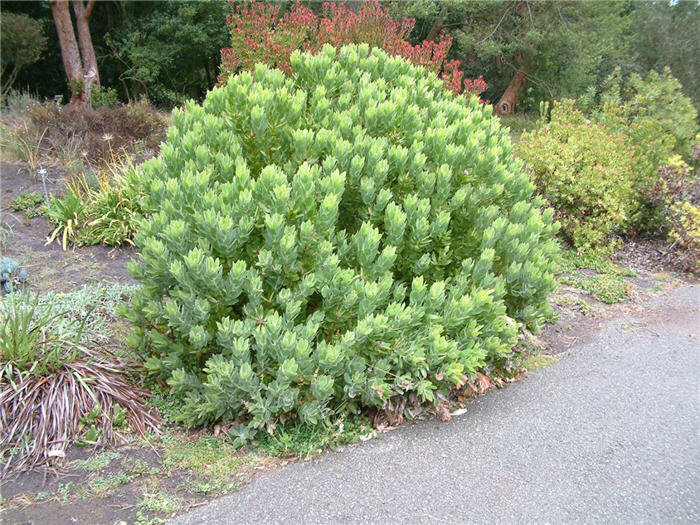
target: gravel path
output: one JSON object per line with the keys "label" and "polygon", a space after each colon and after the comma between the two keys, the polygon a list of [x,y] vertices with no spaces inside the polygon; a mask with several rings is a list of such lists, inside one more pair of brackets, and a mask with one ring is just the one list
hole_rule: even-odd
{"label": "gravel path", "polygon": [[248,487],[175,519],[172,524],[309,523],[614,523],[700,523],[700,286],[687,286],[651,300],[643,314],[608,322],[595,342],[561,355],[559,364],[531,373],[523,381],[475,400],[464,414],[445,424],[432,420],[409,424],[374,441],[323,456],[320,460],[298,463],[257,480]]}

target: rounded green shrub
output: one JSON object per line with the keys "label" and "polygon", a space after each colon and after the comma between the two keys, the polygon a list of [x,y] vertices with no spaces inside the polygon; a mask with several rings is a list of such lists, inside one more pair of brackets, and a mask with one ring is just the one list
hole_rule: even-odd
{"label": "rounded green shrub", "polygon": [[578,251],[604,246],[610,233],[622,231],[635,204],[635,195],[633,188],[635,160],[634,153],[629,149],[624,134],[612,131],[598,122],[588,119],[575,108],[572,99],[555,103],[548,121],[545,110],[537,129],[524,134],[518,146],[518,152],[530,170],[539,193],[545,197],[556,210],[556,218],[561,222],[562,232]]}
{"label": "rounded green shrub", "polygon": [[436,404],[438,394],[460,385],[480,370],[495,372],[507,364],[517,337],[517,320],[537,326],[549,312],[546,298],[554,286],[555,224],[513,154],[510,140],[487,105],[449,93],[435,77],[403,60],[362,44],[337,50],[327,45],[319,55],[293,53],[291,76],[259,64],[254,73],[243,72],[208,94],[202,106],[191,102],[175,113],[160,155],[144,164],[142,175],[147,216],[135,238],[141,259],[130,268],[143,287],[134,297],[127,314],[136,327],[132,343],[150,356],[146,364],[183,397],[181,419],[195,425],[235,419],[252,430],[292,417],[311,424],[362,407],[386,408],[397,395]]}

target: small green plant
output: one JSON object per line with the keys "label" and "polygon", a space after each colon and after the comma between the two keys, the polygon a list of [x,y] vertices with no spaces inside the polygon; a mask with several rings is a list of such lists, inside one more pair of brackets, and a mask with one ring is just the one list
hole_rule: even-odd
{"label": "small green plant", "polygon": [[153,474],[157,473],[159,471],[158,467],[153,467],[146,461],[144,459],[127,457],[122,460],[121,465],[124,470],[133,477],[137,477],[148,473]]}
{"label": "small green plant", "polygon": [[271,433],[262,433],[258,441],[258,447],[270,455],[288,457],[293,456],[306,458],[316,456],[324,450],[356,442],[363,436],[369,436],[373,431],[369,419],[361,416],[341,418],[333,424],[312,426],[296,422],[289,422],[279,426]]}
{"label": "small green plant", "polygon": [[119,472],[115,474],[107,477],[100,477],[92,479],[89,485],[89,489],[92,494],[99,497],[103,497],[113,492],[122,485],[132,482],[133,477],[123,472]]}
{"label": "small green plant", "polygon": [[562,282],[580,289],[584,290],[598,300],[605,303],[610,304],[616,303],[625,300],[627,297],[629,285],[622,276],[614,275],[601,275],[590,277],[563,277]]}
{"label": "small green plant", "polygon": [[155,492],[146,492],[137,504],[142,509],[146,511],[168,516],[172,515],[182,509],[184,502],[179,496],[162,491]]}
{"label": "small green plant", "polygon": [[59,483],[57,489],[52,492],[38,492],[36,496],[37,500],[42,501],[53,500],[64,505],[71,497],[75,490],[76,486],[74,482],[68,482],[66,483]]}
{"label": "small green plant", "polygon": [[44,196],[39,193],[33,192],[27,192],[21,194],[11,201],[10,208],[14,211],[24,211],[27,219],[43,215],[45,210],[42,206],[44,203]]}
{"label": "small green plant", "polygon": [[168,522],[167,520],[162,518],[156,517],[149,517],[140,510],[137,511],[136,520],[134,525],[162,525]]}
{"label": "small green plant", "polygon": [[47,238],[47,245],[57,239],[61,239],[61,244],[64,250],[66,250],[69,242],[74,240],[85,217],[86,205],[79,189],[73,186],[68,186],[64,195],[60,199],[52,194],[46,213],[49,220],[54,224],[55,228]]}

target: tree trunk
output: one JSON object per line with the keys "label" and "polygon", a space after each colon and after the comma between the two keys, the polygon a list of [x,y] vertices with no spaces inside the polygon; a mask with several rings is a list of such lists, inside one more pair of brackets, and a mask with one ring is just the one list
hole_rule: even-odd
{"label": "tree trunk", "polygon": [[495,113],[498,115],[510,115],[514,111],[517,101],[518,94],[525,84],[527,80],[527,69],[525,66],[521,65],[503,94],[499,101],[495,106]]}
{"label": "tree trunk", "polygon": [[80,51],[86,75],[91,69],[95,74],[92,85],[100,85],[99,75],[96,57],[91,37],[89,26],[89,19],[96,0],[89,0],[86,8],[82,0],[72,0],[73,9],[75,14]]}
{"label": "tree trunk", "polygon": [[[527,0],[518,2],[516,9],[522,20],[521,32],[523,40],[523,48],[516,57],[518,69],[499,101],[495,106],[495,113],[498,115],[511,115],[515,109],[519,92],[523,88],[527,81],[527,75],[530,70],[526,61],[524,49],[529,48],[529,31],[533,29],[531,25],[532,21],[529,4]],[[530,24],[527,23],[529,18]]]}
{"label": "tree trunk", "polygon": [[448,13],[448,9],[447,5],[443,5],[439,13],[437,18],[434,23],[425,39],[425,40],[430,41],[434,41],[439,35],[443,28],[445,19]]}
{"label": "tree trunk", "polygon": [[56,28],[63,62],[67,77],[71,87],[71,97],[70,104],[74,105],[81,102],[82,89],[80,87],[84,81],[81,60],[70,14],[68,0],[51,0],[51,5],[52,13]]}

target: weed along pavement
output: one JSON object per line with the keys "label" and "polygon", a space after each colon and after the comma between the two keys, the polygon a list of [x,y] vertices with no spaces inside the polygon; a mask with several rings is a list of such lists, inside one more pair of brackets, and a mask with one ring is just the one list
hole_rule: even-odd
{"label": "weed along pavement", "polygon": [[523,381],[475,400],[463,414],[446,423],[430,420],[409,424],[368,443],[325,454],[320,460],[301,462],[259,479],[245,488],[173,520],[171,524],[266,523],[521,523],[526,522],[577,523],[697,523],[700,519],[699,379],[700,375],[700,286],[691,284],[648,300],[643,312],[606,322],[593,342],[561,354],[558,364],[530,373]]}

